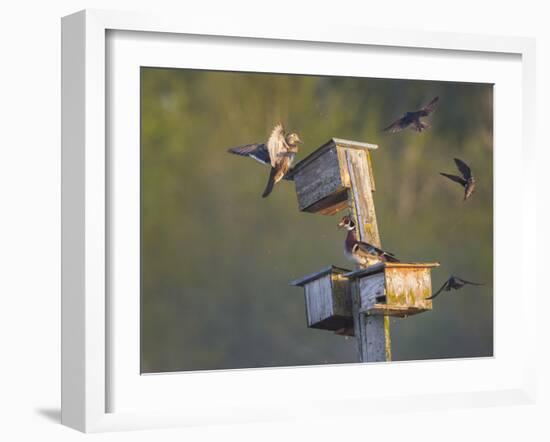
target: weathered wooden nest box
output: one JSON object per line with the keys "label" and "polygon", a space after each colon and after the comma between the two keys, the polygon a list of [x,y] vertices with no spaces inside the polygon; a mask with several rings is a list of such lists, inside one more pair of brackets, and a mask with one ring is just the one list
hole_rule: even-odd
{"label": "weathered wooden nest box", "polygon": [[420,313],[432,309],[432,301],[428,299],[432,294],[431,281],[431,269],[437,267],[440,263],[380,263],[343,275],[349,278],[350,284],[354,284],[360,295],[360,301],[359,312],[371,315],[380,315],[404,317]]}
{"label": "weathered wooden nest box", "polygon": [[[333,138],[296,164],[287,175],[287,179],[294,179],[300,211],[330,215],[348,207],[348,192],[352,187],[354,181],[369,176],[369,187],[371,191],[375,190],[371,160],[369,150],[376,149],[377,145],[335,138]],[[357,170],[357,177],[350,173],[353,164],[360,168],[369,167],[368,171]]]}
{"label": "weathered wooden nest box", "polygon": [[432,295],[431,280],[431,268],[438,267],[439,263],[381,263],[351,272],[335,266],[328,267],[320,271],[291,282],[291,285],[304,287],[305,295],[306,316],[308,327],[334,331],[353,328],[352,290],[358,290],[360,295],[357,299],[360,299],[359,312],[369,315],[378,315],[400,317],[410,316],[432,309],[432,302],[428,298]]}
{"label": "weathered wooden nest box", "polygon": [[348,279],[342,275],[350,271],[348,270],[333,266],[331,266],[318,272],[306,276],[290,283],[291,285],[304,287],[305,295],[306,315],[308,327],[335,331],[353,326],[352,307],[350,288]]}

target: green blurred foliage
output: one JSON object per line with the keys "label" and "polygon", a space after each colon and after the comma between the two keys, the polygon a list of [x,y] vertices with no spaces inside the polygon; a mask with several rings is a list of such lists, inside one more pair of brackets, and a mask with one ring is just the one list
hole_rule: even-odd
{"label": "green blurred foliage", "polygon": [[[493,354],[493,248],[492,85],[424,81],[221,72],[174,69],[141,68],[141,363],[143,372],[299,365],[352,362],[358,360],[354,340],[306,327],[302,289],[289,286],[289,281],[332,264],[352,268],[343,255],[343,232],[335,229],[339,218],[298,212],[293,182],[280,182],[267,200],[260,197],[267,180],[268,168],[250,159],[227,154],[226,148],[266,140],[275,122],[282,121],[287,129],[297,131],[305,142],[297,159],[303,158],[333,136],[378,144],[380,148],[372,154],[377,191],[374,196],[382,245],[405,261],[440,261],[442,266],[432,272],[434,290],[452,274],[487,284],[480,288],[469,287],[437,297],[433,311],[404,319],[391,319],[393,360],[488,356]],[[407,110],[417,109],[439,94],[440,104],[432,119],[432,128],[420,135],[410,130],[391,135],[380,131]],[[471,200],[462,202],[462,188],[437,174],[441,171],[455,173],[454,156],[469,163],[477,177],[478,189]]]}

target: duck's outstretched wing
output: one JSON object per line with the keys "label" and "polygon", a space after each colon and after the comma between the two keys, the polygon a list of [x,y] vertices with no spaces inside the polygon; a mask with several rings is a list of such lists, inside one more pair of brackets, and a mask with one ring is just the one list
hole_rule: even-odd
{"label": "duck's outstretched wing", "polygon": [[246,156],[252,158],[261,163],[267,165],[271,164],[270,156],[266,144],[262,143],[258,143],[254,144],[250,144],[242,146],[232,148],[228,149],[228,152],[238,155],[242,156]]}

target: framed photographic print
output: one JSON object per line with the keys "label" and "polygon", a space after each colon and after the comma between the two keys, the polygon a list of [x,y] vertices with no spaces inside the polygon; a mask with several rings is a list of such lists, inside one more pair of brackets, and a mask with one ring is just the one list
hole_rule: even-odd
{"label": "framed photographic print", "polygon": [[248,27],[246,33],[228,24],[197,22],[181,24],[167,17],[85,10],[63,19],[63,43],[62,422],[83,432],[350,414],[409,409],[529,402],[533,392],[533,326],[528,307],[536,302],[527,264],[534,233],[529,216],[533,196],[509,176],[528,183],[527,169],[532,153],[530,104],[534,98],[534,43],[528,39],[339,28],[337,33],[315,28]]}

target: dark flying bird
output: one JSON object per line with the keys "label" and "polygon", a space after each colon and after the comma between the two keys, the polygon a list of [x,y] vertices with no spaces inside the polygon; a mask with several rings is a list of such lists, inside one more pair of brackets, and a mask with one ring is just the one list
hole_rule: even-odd
{"label": "dark flying bird", "polygon": [[458,169],[461,173],[462,177],[456,175],[448,174],[440,172],[441,175],[446,177],[458,183],[464,187],[464,200],[468,199],[475,191],[476,183],[475,179],[472,173],[470,167],[466,163],[459,159],[455,158],[454,160]]}
{"label": "dark flying bird", "polygon": [[268,181],[262,197],[266,197],[271,193],[273,186],[283,178],[290,168],[295,156],[298,151],[298,144],[303,143],[297,133],[285,133],[283,126],[279,122],[272,131],[267,143],[256,143],[228,149],[228,152],[239,155],[250,157],[264,164],[272,166]]}
{"label": "dark flying bird", "polygon": [[430,103],[420,110],[412,112],[406,112],[403,117],[397,120],[387,127],[383,129],[384,132],[395,133],[403,130],[409,127],[413,130],[420,132],[430,127],[429,123],[421,121],[421,118],[429,116],[436,108],[439,100],[437,95]]}
{"label": "dark flying bird", "polygon": [[484,285],[481,283],[477,283],[469,281],[459,278],[455,276],[451,276],[442,286],[438,291],[431,296],[425,299],[431,300],[436,297],[443,291],[450,291],[453,289],[457,290],[460,289],[466,285],[471,285],[480,286]]}
{"label": "dark flying bird", "polygon": [[392,253],[384,251],[366,242],[358,241],[355,232],[356,227],[350,216],[347,215],[343,217],[338,225],[339,228],[346,228],[348,232],[344,244],[344,251],[346,258],[360,265],[365,266],[371,265],[380,262],[400,262]]}

